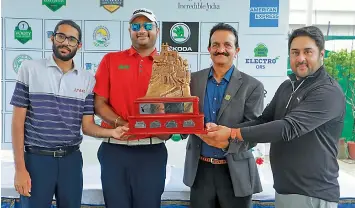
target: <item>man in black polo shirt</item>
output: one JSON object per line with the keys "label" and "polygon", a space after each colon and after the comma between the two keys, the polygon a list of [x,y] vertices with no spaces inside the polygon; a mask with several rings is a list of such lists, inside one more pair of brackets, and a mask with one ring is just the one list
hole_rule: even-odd
{"label": "man in black polo shirt", "polygon": [[325,39],[318,27],[311,26],[294,30],[289,39],[290,62],[293,73],[288,80],[281,84],[272,100],[258,119],[242,124],[237,128],[231,128],[213,125],[205,139],[216,140],[229,140],[235,142],[243,141],[264,143],[271,142],[270,159],[276,193],[275,199],[277,208],[306,208],[310,207],[325,208],[336,208],[340,195],[338,180],[337,145],[342,132],[345,109],[345,97],[338,83],[328,75],[323,65]]}

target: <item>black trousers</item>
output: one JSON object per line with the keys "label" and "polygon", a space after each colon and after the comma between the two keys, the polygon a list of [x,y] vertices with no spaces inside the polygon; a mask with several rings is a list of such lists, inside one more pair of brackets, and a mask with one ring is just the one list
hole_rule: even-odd
{"label": "black trousers", "polygon": [[83,186],[83,175],[82,171],[83,163],[82,154],[80,150],[78,150],[66,156],[62,157],[57,157],[49,156],[26,152],[24,156],[26,167],[31,177],[31,197],[20,196],[21,208],[47,208],[51,207],[53,199],[53,195],[55,195],[57,207],[60,208],[79,208],[81,205]]}
{"label": "black trousers", "polygon": [[216,165],[203,161],[199,161],[198,171],[193,185],[191,188],[190,199],[190,207],[193,208],[252,208],[252,197],[251,195],[243,197],[235,197],[229,172],[228,164],[220,165]]}
{"label": "black trousers", "polygon": [[149,145],[129,146],[117,144],[111,144],[103,142],[98,151],[98,157],[101,167],[101,177],[103,193],[106,208],[161,208],[161,196],[163,193],[165,185],[167,157],[167,150],[164,143]]}

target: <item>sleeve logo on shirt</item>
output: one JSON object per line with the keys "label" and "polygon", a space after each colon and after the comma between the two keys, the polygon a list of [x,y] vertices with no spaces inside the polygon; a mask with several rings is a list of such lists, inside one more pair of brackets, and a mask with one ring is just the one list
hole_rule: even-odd
{"label": "sleeve logo on shirt", "polygon": [[80,89],[76,88],[75,87],[74,92],[85,93],[85,90],[84,89]]}
{"label": "sleeve logo on shirt", "polygon": [[118,69],[121,70],[128,70],[130,67],[130,65],[124,65],[122,64],[118,66]]}

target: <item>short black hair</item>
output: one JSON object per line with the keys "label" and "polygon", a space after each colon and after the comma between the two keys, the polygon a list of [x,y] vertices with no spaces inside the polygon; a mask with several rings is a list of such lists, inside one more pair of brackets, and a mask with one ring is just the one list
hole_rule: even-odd
{"label": "short black hair", "polygon": [[56,34],[57,31],[60,25],[69,25],[76,29],[78,32],[79,36],[78,38],[81,43],[82,36],[82,32],[80,26],[73,21],[71,20],[61,20],[61,21],[57,23],[53,32],[53,35]]}
{"label": "short black hair", "polygon": [[289,51],[293,40],[294,39],[297,37],[303,36],[307,36],[314,40],[320,52],[321,51],[324,49],[325,45],[325,41],[324,36],[322,32],[318,27],[312,26],[306,26],[308,27],[303,27],[295,30],[293,31],[289,38],[288,45]]}
{"label": "short black hair", "polygon": [[234,35],[236,40],[235,43],[235,47],[237,48],[239,47],[238,38],[238,34],[235,28],[232,26],[226,23],[219,23],[217,24],[211,29],[209,38],[209,42],[208,47],[212,46],[211,45],[211,38],[214,33],[215,32],[219,30],[223,30],[232,32]]}

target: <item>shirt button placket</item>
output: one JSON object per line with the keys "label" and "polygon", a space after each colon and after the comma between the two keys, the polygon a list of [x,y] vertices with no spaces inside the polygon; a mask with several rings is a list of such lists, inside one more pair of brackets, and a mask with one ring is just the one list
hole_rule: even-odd
{"label": "shirt button placket", "polygon": [[63,86],[62,88],[63,84],[62,85],[65,74],[62,73],[60,78],[59,81],[59,90],[58,88],[59,92],[58,91],[59,95],[64,95],[63,90]]}
{"label": "shirt button placket", "polygon": [[143,69],[143,65],[141,64],[143,64],[143,60],[141,58],[139,65],[139,73],[141,73]]}

